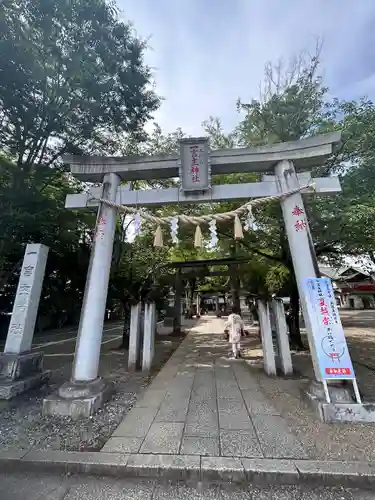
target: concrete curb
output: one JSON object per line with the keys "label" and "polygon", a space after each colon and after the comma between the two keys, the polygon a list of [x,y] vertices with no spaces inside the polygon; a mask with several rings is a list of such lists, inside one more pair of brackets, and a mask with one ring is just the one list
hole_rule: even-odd
{"label": "concrete curb", "polygon": [[364,488],[375,488],[375,465],[368,462],[356,462],[268,459],[258,459],[238,457],[213,457],[194,455],[127,454],[96,452],[69,452],[48,450],[42,451],[26,451],[11,450],[0,452],[0,466],[3,471],[30,471],[81,474],[136,478],[156,478],[168,480],[200,481],[205,483],[230,482],[240,484],[299,484],[304,483],[328,486],[343,486]]}

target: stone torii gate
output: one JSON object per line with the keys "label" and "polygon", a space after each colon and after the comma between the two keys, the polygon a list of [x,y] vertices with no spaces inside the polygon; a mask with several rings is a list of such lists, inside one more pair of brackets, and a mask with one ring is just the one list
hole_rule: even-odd
{"label": "stone torii gate", "polygon": [[[182,283],[192,276],[197,277],[197,269],[200,269],[199,277],[215,276],[227,276],[231,277],[233,274],[233,266],[236,266],[242,263],[247,263],[250,259],[250,257],[228,257],[230,258],[208,259],[193,261],[175,261],[167,263],[164,267],[167,269],[175,269],[174,286],[174,303],[172,317],[173,315],[173,328],[175,333],[181,330],[181,304],[183,287]],[[228,270],[214,271],[207,269],[209,268],[218,266],[226,266]]]}
{"label": "stone torii gate", "polygon": [[[230,199],[245,200],[279,195],[297,282],[300,292],[305,278],[315,276],[314,258],[311,252],[311,239],[301,194],[329,195],[341,191],[338,177],[311,178],[310,169],[323,163],[332,153],[341,136],[337,132],[301,140],[253,148],[244,148],[210,151],[207,138],[194,138],[181,140],[180,155],[144,157],[85,157],[71,156],[65,158],[74,177],[84,182],[101,183],[101,187],[92,187],[88,193],[68,195],[66,201],[66,209],[97,209],[97,220],[81,315],[71,380],[63,385],[55,395],[44,400],[43,410],[45,414],[60,414],[89,415],[96,411],[110,395],[110,386],[98,376],[98,370],[103,326],[117,213],[117,209],[99,200],[136,207],[160,206],[170,204],[216,202]],[[120,186],[121,182],[179,177],[181,182],[181,187],[156,190],[131,191],[128,186]],[[261,182],[224,185],[211,185],[211,175],[235,173],[256,172],[265,174]],[[303,313],[305,320],[316,374],[315,346],[304,296],[300,293]],[[192,173],[198,164],[193,163],[199,154],[199,175]]]}

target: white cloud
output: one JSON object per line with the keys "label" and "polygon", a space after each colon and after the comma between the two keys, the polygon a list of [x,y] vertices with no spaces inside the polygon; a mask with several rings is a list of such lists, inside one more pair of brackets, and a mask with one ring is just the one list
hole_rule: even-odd
{"label": "white cloud", "polygon": [[375,13],[375,4],[372,0],[352,1],[298,0],[204,0],[118,0],[126,18],[132,20],[138,33],[143,37],[151,36],[150,43],[152,49],[147,52],[146,61],[154,70],[158,94],[166,98],[155,118],[167,133],[173,131],[180,126],[187,134],[198,135],[202,133],[200,123],[211,115],[220,116],[226,129],[231,130],[238,121],[235,104],[238,97],[246,100],[259,95],[259,83],[262,78],[264,65],[268,60],[287,59],[304,48],[313,49],[317,35],[325,39],[322,59],[325,78],[333,91],[341,96],[355,97],[359,93],[375,93],[372,63],[373,57],[365,57]]}

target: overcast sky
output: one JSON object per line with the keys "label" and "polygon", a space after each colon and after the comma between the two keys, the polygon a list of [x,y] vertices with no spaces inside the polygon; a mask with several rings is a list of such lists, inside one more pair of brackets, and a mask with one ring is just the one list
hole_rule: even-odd
{"label": "overcast sky", "polygon": [[317,36],[323,38],[322,68],[325,79],[333,95],[343,98],[355,98],[365,94],[375,99],[375,0],[125,0],[117,0],[124,18],[133,22],[138,34],[142,37],[149,37],[151,49],[147,51],[146,62],[153,68],[157,92],[166,99],[154,117],[166,133],[181,127],[187,134],[198,135],[202,133],[201,122],[211,115],[220,117],[226,130],[230,131],[237,123],[236,101],[238,97],[245,101],[259,96],[259,83],[262,78],[264,65],[269,60],[276,61],[281,57],[286,59],[304,49],[313,50]]}

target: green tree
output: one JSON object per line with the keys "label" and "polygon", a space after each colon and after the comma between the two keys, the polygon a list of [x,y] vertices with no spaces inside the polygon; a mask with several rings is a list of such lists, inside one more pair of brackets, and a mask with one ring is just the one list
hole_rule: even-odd
{"label": "green tree", "polygon": [[143,63],[144,42],[135,37],[130,26],[120,21],[114,5],[103,0],[52,1],[48,0],[6,0],[0,6],[0,112],[2,123],[0,134],[0,150],[8,152],[25,174],[38,165],[50,165],[64,153],[97,152],[106,152],[113,146],[110,135],[122,131],[142,134],[144,124],[159,105],[159,100],[149,85],[151,78],[150,71]]}
{"label": "green tree", "polygon": [[2,291],[2,308],[8,311],[12,300],[18,269],[22,261],[24,245],[29,242],[42,242],[50,247],[41,312],[47,311],[58,321],[60,312],[72,317],[76,315],[83,292],[95,218],[91,213],[64,210],[65,195],[85,187],[65,174],[60,157],[65,153],[112,153],[117,149],[116,136],[126,133],[141,142],[145,137],[143,126],[160,102],[151,86],[151,73],[143,61],[144,42],[136,37],[130,25],[121,21],[113,4],[104,0],[80,0],[55,2],[50,0],[6,0],[0,3],[0,155],[0,199],[2,231],[0,238],[0,287]]}

